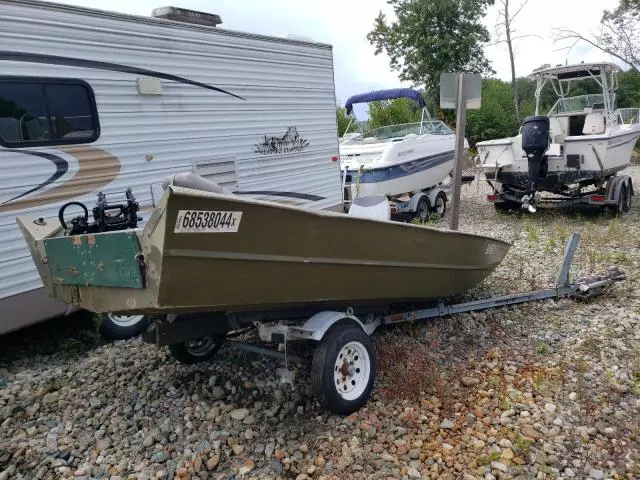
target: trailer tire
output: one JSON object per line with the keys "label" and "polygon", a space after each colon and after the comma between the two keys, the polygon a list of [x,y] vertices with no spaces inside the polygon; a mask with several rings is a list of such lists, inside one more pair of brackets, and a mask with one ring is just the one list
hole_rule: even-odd
{"label": "trailer tire", "polygon": [[440,191],[436,196],[433,207],[432,211],[440,218],[444,218],[446,213],[447,205],[447,198],[444,192]]}
{"label": "trailer tire", "polygon": [[622,212],[627,212],[631,209],[632,193],[632,189],[630,181],[623,186],[623,190],[621,191],[622,207]]}
{"label": "trailer tire", "polygon": [[207,337],[201,337],[194,339],[169,345],[169,350],[173,358],[181,363],[189,365],[209,360],[217,353],[224,343],[225,337],[219,337],[209,336]]}
{"label": "trailer tire", "polygon": [[429,199],[426,195],[422,195],[422,196],[418,201],[416,206],[415,215],[419,218],[422,223],[426,222],[429,218],[431,210],[431,206],[429,200]]}
{"label": "trailer tire", "polygon": [[100,314],[100,331],[107,337],[113,339],[127,339],[137,336],[146,330],[151,320],[149,316],[141,315],[118,315],[111,313]]}
{"label": "trailer tire", "polygon": [[340,324],[332,327],[326,332],[316,349],[313,357],[311,375],[314,388],[321,404],[330,411],[337,414],[346,415],[358,410],[366,403],[372,391],[376,374],[376,355],[373,341],[360,326],[352,324]]}
{"label": "trailer tire", "polygon": [[616,203],[612,205],[609,205],[609,209],[611,214],[615,217],[620,215],[625,211],[624,207],[625,199],[628,195],[628,191],[626,183],[623,183],[621,186],[616,199],[615,198]]}
{"label": "trailer tire", "polygon": [[504,213],[515,211],[519,210],[519,206],[520,205],[515,202],[509,200],[505,200],[503,201],[494,203],[494,207],[497,212]]}

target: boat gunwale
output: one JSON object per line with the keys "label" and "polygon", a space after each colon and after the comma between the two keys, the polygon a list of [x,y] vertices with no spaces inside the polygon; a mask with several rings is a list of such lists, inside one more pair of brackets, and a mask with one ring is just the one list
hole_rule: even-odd
{"label": "boat gunwale", "polygon": [[508,241],[482,234],[476,234],[468,232],[440,229],[424,225],[417,225],[389,220],[379,220],[354,216],[350,216],[345,213],[335,212],[328,210],[311,210],[292,205],[283,204],[263,200],[243,198],[232,194],[228,195],[181,187],[169,184],[168,189],[172,193],[195,198],[202,197],[235,202],[242,204],[253,205],[258,205],[278,209],[287,209],[318,217],[329,217],[354,220],[368,223],[385,224],[393,225],[397,228],[420,229],[424,229],[448,235],[458,235],[483,239],[503,244],[510,248],[513,244]]}

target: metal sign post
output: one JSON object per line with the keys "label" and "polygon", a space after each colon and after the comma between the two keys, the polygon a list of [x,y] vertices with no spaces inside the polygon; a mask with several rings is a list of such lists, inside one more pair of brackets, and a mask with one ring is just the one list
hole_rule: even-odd
{"label": "metal sign post", "polygon": [[441,78],[441,86],[440,103],[442,108],[456,108],[457,113],[456,128],[455,162],[454,166],[451,199],[452,204],[450,222],[450,230],[458,230],[463,163],[464,162],[465,142],[466,116],[466,108],[480,108],[481,79],[479,75],[442,73]]}

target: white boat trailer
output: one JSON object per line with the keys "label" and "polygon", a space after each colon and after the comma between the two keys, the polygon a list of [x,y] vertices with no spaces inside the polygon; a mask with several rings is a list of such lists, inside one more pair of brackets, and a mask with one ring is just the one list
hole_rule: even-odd
{"label": "white boat trailer", "polygon": [[[157,322],[143,337],[146,341],[160,345],[169,345],[173,357],[185,363],[193,363],[211,358],[224,343],[237,348],[285,360],[285,368],[281,369],[282,381],[293,382],[293,376],[286,366],[288,361],[303,362],[300,358],[287,353],[287,344],[292,341],[308,341],[316,343],[311,368],[312,382],[322,404],[333,413],[347,414],[357,410],[366,402],[372,390],[376,374],[376,355],[371,335],[382,326],[448,316],[460,313],[490,309],[533,301],[566,297],[584,299],[600,293],[609,286],[626,278],[624,272],[616,267],[610,267],[605,274],[571,282],[569,278],[569,269],[579,242],[579,234],[573,234],[567,244],[560,272],[555,286],[551,288],[460,303],[447,303],[440,301],[436,305],[418,309],[408,308],[400,312],[355,310],[352,306],[344,310],[327,310],[305,315],[300,312],[229,313],[220,315],[227,320],[227,332],[217,335],[211,331],[213,325],[222,324],[206,314],[186,321],[175,321],[169,315],[166,321]],[[279,347],[274,350],[230,339],[256,329],[260,340]]]}
{"label": "white boat trailer", "polygon": [[[446,212],[446,207],[449,200],[448,193],[451,187],[441,182],[439,184],[421,190],[388,197],[390,204],[391,214],[392,218],[401,218],[405,220],[409,220],[413,217],[417,217],[423,222],[430,219],[431,215],[435,215],[439,218],[443,218]],[[348,182],[348,169],[345,167],[342,172],[343,210],[347,213],[353,200],[351,197],[353,182]],[[469,184],[475,180],[475,176],[465,175],[462,178],[462,184]]]}

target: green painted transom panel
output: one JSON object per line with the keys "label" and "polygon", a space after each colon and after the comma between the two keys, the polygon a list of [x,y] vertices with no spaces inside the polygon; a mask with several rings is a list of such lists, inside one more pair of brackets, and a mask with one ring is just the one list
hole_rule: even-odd
{"label": "green painted transom panel", "polygon": [[90,234],[51,238],[44,241],[45,251],[53,282],[59,284],[132,288],[144,288],[144,282],[141,267],[138,261],[141,251],[138,239],[135,233],[123,231],[101,234]]}

